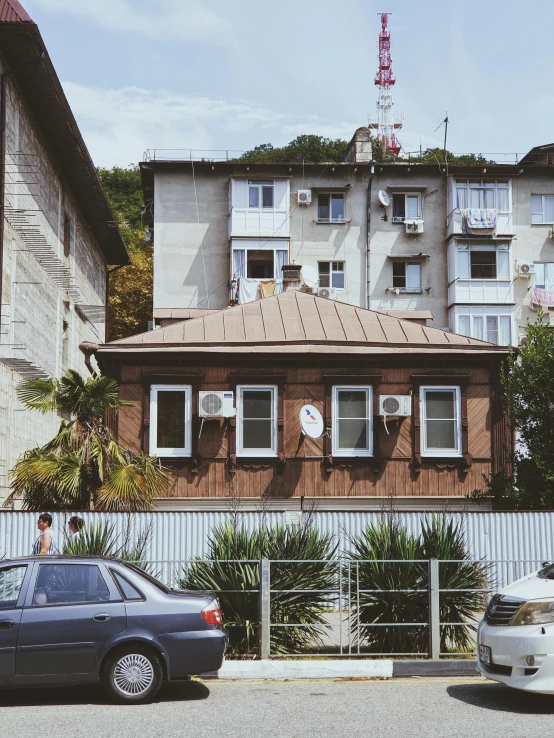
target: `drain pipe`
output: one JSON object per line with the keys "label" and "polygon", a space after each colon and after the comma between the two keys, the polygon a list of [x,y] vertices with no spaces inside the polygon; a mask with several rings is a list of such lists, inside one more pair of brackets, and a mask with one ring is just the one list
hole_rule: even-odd
{"label": "drain pipe", "polygon": [[91,375],[97,373],[91,363],[91,356],[93,356],[99,348],[99,344],[87,341],[83,341],[85,342],[80,343],[79,348],[85,357],[84,362]]}
{"label": "drain pipe", "polygon": [[366,274],[366,308],[370,310],[370,252],[371,206],[371,200],[372,184],[375,171],[375,161],[371,160],[369,163],[369,175],[367,191],[367,219],[366,224],[367,228],[366,251],[366,262],[365,266]]}

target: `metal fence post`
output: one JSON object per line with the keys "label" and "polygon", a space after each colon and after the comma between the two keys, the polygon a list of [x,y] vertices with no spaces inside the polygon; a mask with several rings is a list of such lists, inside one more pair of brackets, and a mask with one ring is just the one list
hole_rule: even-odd
{"label": "metal fence post", "polygon": [[260,621],[260,655],[261,659],[269,659],[270,655],[270,561],[267,559],[261,559],[259,563],[260,567],[259,609]]}
{"label": "metal fence post", "polygon": [[439,561],[435,558],[431,558],[428,563],[429,578],[429,658],[433,660],[440,660],[440,643],[441,639],[440,624],[440,602],[439,579]]}

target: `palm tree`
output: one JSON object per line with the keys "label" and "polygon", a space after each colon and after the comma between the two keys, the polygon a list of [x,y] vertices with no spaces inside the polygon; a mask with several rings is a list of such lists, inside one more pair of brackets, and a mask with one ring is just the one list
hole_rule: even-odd
{"label": "palm tree", "polygon": [[161,495],[169,486],[169,477],[157,459],[138,452],[121,448],[103,421],[106,412],[134,404],[118,399],[118,384],[110,378],[97,374],[84,378],[75,370],[67,370],[60,379],[37,379],[24,382],[17,389],[18,397],[23,404],[42,413],[57,412],[67,419],[62,420],[57,435],[44,446],[27,451],[19,458],[12,471],[11,493],[6,502],[8,506],[15,499],[22,499],[24,509],[77,510],[92,508],[109,511],[127,511],[150,510],[154,505],[154,498]]}

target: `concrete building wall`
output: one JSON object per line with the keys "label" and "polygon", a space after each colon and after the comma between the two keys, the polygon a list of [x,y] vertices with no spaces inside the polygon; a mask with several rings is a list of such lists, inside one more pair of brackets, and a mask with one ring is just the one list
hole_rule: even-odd
{"label": "concrete building wall", "polygon": [[[46,442],[57,430],[61,418],[24,410],[17,398],[16,387],[28,373],[56,377],[69,367],[86,373],[79,345],[84,340],[102,342],[105,337],[104,306],[106,302],[106,264],[105,259],[32,118],[14,87],[10,84],[7,108],[6,211],[4,242],[0,362],[0,502],[9,492],[9,470],[23,451]],[[64,227],[70,224],[69,255],[64,255]]]}

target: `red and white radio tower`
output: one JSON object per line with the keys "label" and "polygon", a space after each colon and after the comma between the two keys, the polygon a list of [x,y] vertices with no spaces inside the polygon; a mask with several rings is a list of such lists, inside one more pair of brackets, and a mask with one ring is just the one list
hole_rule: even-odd
{"label": "red and white radio tower", "polygon": [[382,13],[381,18],[382,29],[379,38],[379,69],[374,82],[379,88],[379,98],[377,103],[378,117],[377,123],[370,123],[368,127],[378,129],[378,138],[384,151],[388,150],[395,155],[399,154],[401,146],[396,137],[395,130],[402,128],[402,123],[393,121],[393,104],[391,88],[396,82],[392,69],[391,48],[390,34],[388,30],[388,19],[389,13]]}

